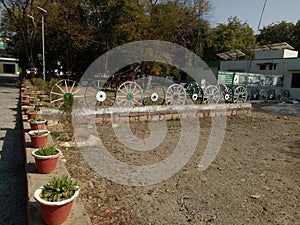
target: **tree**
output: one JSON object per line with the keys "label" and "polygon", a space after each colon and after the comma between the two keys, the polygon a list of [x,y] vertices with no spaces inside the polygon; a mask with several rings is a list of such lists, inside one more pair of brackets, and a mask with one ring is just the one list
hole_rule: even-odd
{"label": "tree", "polygon": [[290,22],[282,21],[280,22],[275,24],[271,24],[262,28],[257,36],[257,40],[259,44],[268,44],[275,43],[286,42],[291,45],[297,50],[300,50],[300,21],[299,21],[295,24],[294,24]]}
{"label": "tree", "polygon": [[207,47],[212,49],[214,53],[219,53],[232,50],[239,50],[243,52],[247,52],[247,47],[253,46],[255,43],[255,39],[254,32],[250,25],[245,22],[241,22],[237,17],[230,17],[227,24],[219,24],[214,28],[212,30],[212,40]]}

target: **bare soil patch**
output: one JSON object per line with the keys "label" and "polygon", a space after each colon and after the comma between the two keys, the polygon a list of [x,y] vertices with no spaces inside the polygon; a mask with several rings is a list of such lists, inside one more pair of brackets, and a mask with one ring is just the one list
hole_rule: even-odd
{"label": "bare soil patch", "polygon": [[[200,173],[197,166],[200,161],[211,130],[211,122],[209,118],[200,119],[201,132],[199,142],[194,155],[185,167],[172,177],[158,184],[142,187],[124,186],[108,180],[92,170],[77,149],[74,141],[68,137],[62,124],[49,127],[57,144],[65,146],[61,148],[66,161],[67,168],[71,175],[80,181],[81,187],[81,198],[93,223],[102,225],[117,224],[143,225],[148,224],[191,224],[198,225],[225,224],[299,224],[300,216],[300,117],[260,112],[254,112],[250,115],[227,117],[226,133],[221,149],[216,159],[206,171]],[[98,127],[100,135],[108,150],[117,158],[122,161],[138,165],[157,162],[168,156],[178,141],[180,128],[180,121],[167,121],[168,133],[162,144],[152,152],[137,153],[125,148],[117,139],[110,124]],[[145,138],[150,134],[146,123],[131,123],[132,132],[138,137]]]}

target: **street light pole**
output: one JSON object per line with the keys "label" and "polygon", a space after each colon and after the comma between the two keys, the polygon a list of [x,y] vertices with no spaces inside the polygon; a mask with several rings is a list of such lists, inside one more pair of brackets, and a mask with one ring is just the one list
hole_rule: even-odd
{"label": "street light pole", "polygon": [[[45,37],[44,32],[44,17],[42,14],[42,52],[43,68],[43,80],[47,79],[46,78],[46,72],[45,57],[45,39],[44,35]],[[44,9],[38,6],[37,7],[38,9],[45,13],[46,13],[48,12]]]}

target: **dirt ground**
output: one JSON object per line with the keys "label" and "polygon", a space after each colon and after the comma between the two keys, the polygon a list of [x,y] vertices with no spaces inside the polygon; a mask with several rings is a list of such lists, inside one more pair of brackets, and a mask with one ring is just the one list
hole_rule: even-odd
{"label": "dirt ground", "polygon": [[[210,225],[235,225],[250,224],[295,225],[300,224],[300,116],[267,113],[262,111],[256,105],[251,115],[233,116],[227,118],[226,133],[221,149],[216,158],[206,171],[200,172],[197,167],[203,153],[211,128],[211,123],[209,118],[200,119],[201,132],[199,142],[193,156],[186,166],[172,177],[158,184],[142,187],[125,186],[110,181],[93,171],[82,157],[74,142],[63,137],[63,129],[57,125],[49,128],[53,133],[53,137],[61,147],[66,161],[66,165],[71,175],[80,181],[81,187],[81,198],[89,215],[94,224],[106,225],[111,224],[145,225],[156,224],[173,225],[177,224]],[[120,144],[114,134],[111,125],[99,126],[98,129],[106,146],[114,156],[123,161],[141,165],[145,163],[152,163],[165,158],[179,139],[180,121],[167,121],[168,133],[163,143],[152,152],[135,154],[129,151]],[[135,123],[130,125],[134,134],[139,137],[144,138],[149,135],[146,123]]]}

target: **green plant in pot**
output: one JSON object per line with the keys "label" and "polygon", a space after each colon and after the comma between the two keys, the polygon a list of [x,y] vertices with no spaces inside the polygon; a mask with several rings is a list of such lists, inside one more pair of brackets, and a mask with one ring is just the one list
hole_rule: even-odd
{"label": "green plant in pot", "polygon": [[29,120],[29,122],[31,130],[35,130],[44,129],[45,127],[45,123],[46,125],[47,120],[39,117],[37,118],[33,118]]}
{"label": "green plant in pot", "polygon": [[61,153],[61,151],[57,148],[53,146],[48,146],[44,147],[41,147],[32,151],[32,156],[34,157],[37,169],[39,173],[41,173],[46,174],[52,172],[56,167],[59,156]]}
{"label": "green plant in pot", "polygon": [[29,109],[31,110],[27,111],[27,114],[26,112],[28,120],[29,120],[33,118],[39,118],[41,114],[41,112],[39,111],[34,110],[36,109]]}
{"label": "green plant in pot", "polygon": [[28,132],[31,139],[32,146],[36,148],[43,147],[45,147],[47,145],[48,137],[50,133],[51,132],[45,129],[41,129],[40,126],[42,125],[38,124],[37,125],[38,129],[36,130],[32,130]]}
{"label": "green plant in pot", "polygon": [[64,175],[60,177],[54,177],[46,184],[37,189],[34,193],[34,197],[40,205],[43,219],[46,224],[51,225],[59,225],[66,221],[70,213],[73,203],[74,199],[79,196],[79,189],[78,182],[72,178],[67,176],[68,175]]}

